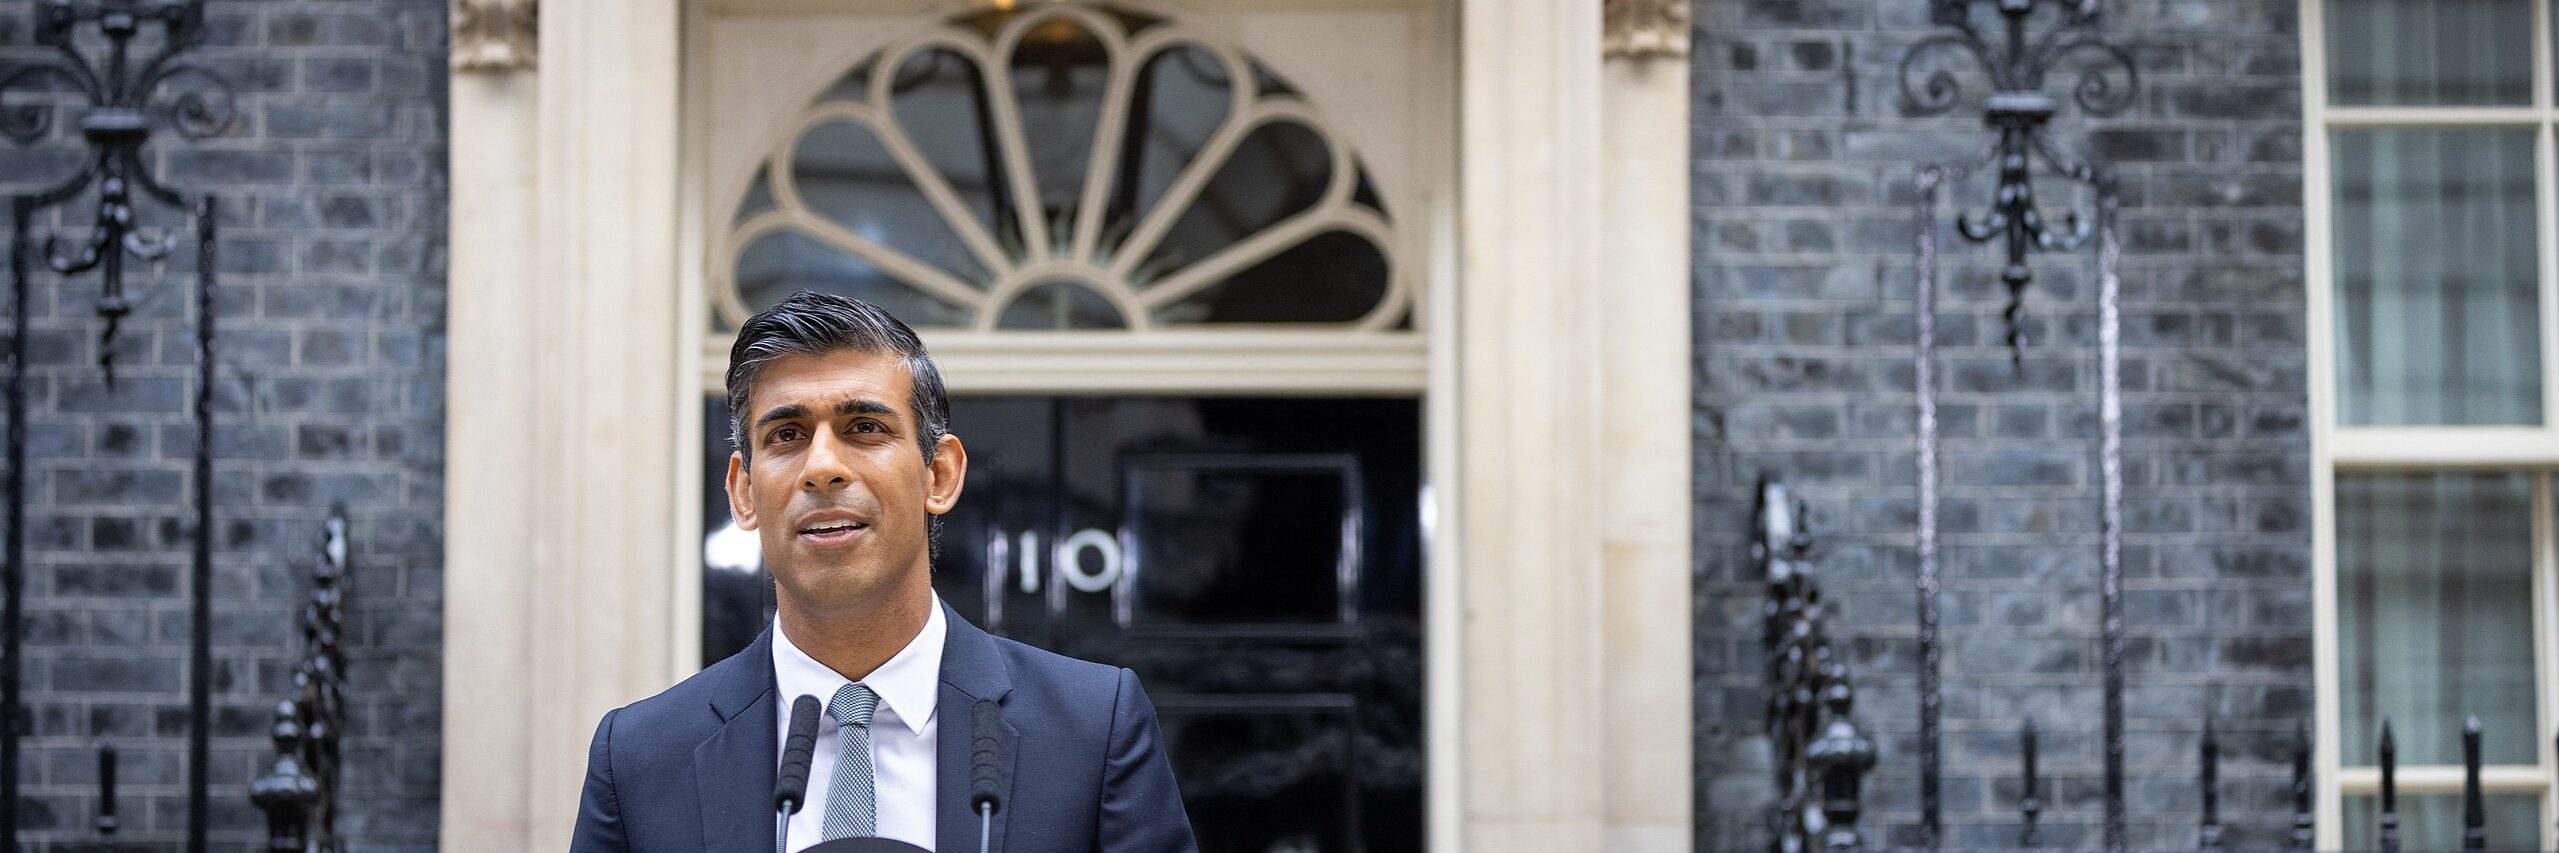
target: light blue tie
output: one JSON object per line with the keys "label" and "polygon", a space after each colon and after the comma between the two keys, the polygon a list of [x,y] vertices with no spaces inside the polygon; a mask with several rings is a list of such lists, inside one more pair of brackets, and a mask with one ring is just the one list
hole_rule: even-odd
{"label": "light blue tie", "polygon": [[878,697],[869,687],[859,683],[851,683],[839,688],[828,704],[828,713],[837,722],[838,754],[829,783],[821,840],[876,835],[876,805],[871,748],[870,727]]}

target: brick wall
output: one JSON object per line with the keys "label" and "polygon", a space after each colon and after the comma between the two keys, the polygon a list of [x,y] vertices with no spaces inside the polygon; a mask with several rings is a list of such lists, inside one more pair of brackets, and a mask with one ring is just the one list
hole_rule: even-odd
{"label": "brick wall", "polygon": [[[352,519],[347,653],[351,680],[340,829],[354,849],[432,849],[436,834],[440,667],[445,166],[445,3],[441,0],[213,1],[203,61],[239,87],[239,121],[228,135],[201,142],[155,138],[153,155],[169,183],[222,196],[216,519],[214,734],[210,769],[216,847],[240,848],[263,838],[263,819],[246,801],[246,785],[273,760],[266,729],[301,650],[297,616],[329,506],[344,503]],[[51,848],[87,840],[95,803],[94,745],[103,738],[122,750],[121,839],[164,850],[184,834],[191,427],[191,259],[158,272],[143,264],[127,278],[136,309],[116,345],[121,379],[111,391],[100,383],[94,277],[38,277],[32,295],[26,686],[33,721],[24,762],[23,838]],[[20,191],[72,167],[62,116],[53,139],[28,148],[0,143],[0,191]],[[28,0],[0,0],[0,63],[31,58]],[[85,223],[88,203],[76,201],[43,227]]]}
{"label": "brick wall", "polygon": [[[1977,78],[1949,118],[1905,118],[1896,70],[1906,45],[1931,34],[1924,0],[1709,0],[1695,4],[1694,210],[1698,849],[1761,848],[1770,834],[1769,742],[1761,733],[1760,585],[1747,551],[1753,480],[1764,471],[1784,476],[1810,503],[1816,566],[1862,696],[1856,713],[1883,749],[1866,798],[1869,840],[1909,844],[1918,838],[1911,179],[1918,161],[1954,158],[1986,145]],[[2234,848],[2271,846],[2286,829],[2291,728],[2311,713],[2310,498],[2306,422],[2297,5],[2293,0],[2149,0],[2108,4],[2107,38],[2134,49],[2145,89],[2122,117],[2092,123],[2067,104],[2057,126],[2065,147],[2115,161],[2124,180],[2129,800],[2134,848],[2192,846],[2198,814],[2195,747],[2208,710],[2224,736],[2222,805]],[[1940,312],[1943,467],[1944,811],[1952,848],[2016,843],[2016,727],[2029,714],[2042,730],[2046,844],[2083,847],[2099,840],[2101,769],[2093,252],[2038,258],[2022,370],[2007,363],[1992,249],[1946,234]],[[1978,182],[1952,194],[1975,208],[1988,194]],[[2048,205],[2075,200],[2047,180]]]}

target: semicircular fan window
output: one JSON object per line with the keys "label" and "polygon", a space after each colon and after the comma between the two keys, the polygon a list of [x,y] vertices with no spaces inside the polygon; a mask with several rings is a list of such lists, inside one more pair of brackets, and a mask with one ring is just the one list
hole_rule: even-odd
{"label": "semicircular fan window", "polygon": [[1018,12],[980,11],[884,49],[841,78],[802,113],[747,185],[714,279],[714,324],[733,330],[746,314],[805,288],[875,301],[915,327],[981,330],[1141,330],[1197,324],[1313,324],[1360,329],[1409,328],[1412,298],[1394,264],[1394,229],[1361,164],[1303,96],[1250,57],[1172,21],[1086,3]]}

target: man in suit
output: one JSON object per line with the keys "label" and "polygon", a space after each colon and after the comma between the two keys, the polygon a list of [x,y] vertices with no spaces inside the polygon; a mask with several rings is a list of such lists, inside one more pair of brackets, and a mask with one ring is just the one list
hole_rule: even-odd
{"label": "man in suit", "polygon": [[572,849],[578,852],[775,851],[774,782],[790,706],[799,695],[814,695],[823,707],[804,808],[788,822],[789,851],[840,837],[881,836],[951,853],[978,848],[981,821],[969,807],[972,707],[989,700],[1001,710],[1003,808],[994,821],[989,849],[1025,853],[1194,851],[1196,847],[1162,744],[1154,709],[1132,672],[1058,656],[986,634],[941,604],[931,587],[932,524],[959,499],[968,461],[963,444],[947,430],[947,399],[937,369],[913,331],[872,304],[804,291],[745,322],[731,353],[726,387],[734,416],[726,493],[739,526],[756,532],[776,583],[776,622],[744,651],[655,696],[605,714],[594,737]]}

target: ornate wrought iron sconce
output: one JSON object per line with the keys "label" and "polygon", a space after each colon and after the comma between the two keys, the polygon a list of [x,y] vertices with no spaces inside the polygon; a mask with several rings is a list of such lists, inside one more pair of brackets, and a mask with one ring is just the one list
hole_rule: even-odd
{"label": "ornate wrought iron sconce", "polygon": [[[1935,850],[1941,841],[1940,774],[1941,755],[1940,688],[1936,338],[1937,207],[1943,187],[1987,165],[1998,182],[1986,211],[1957,216],[1954,231],[1970,242],[2004,241],[2005,264],[2000,275],[2010,297],[2003,315],[2013,364],[2022,369],[2024,291],[2034,278],[2029,253],[2074,251],[2093,239],[2097,243],[2101,622],[2104,678],[2105,848],[2125,849],[2123,701],[2124,689],[2122,397],[2120,375],[2121,284],[2116,272],[2121,250],[2114,233],[2119,198],[2113,177],[2098,163],[2065,155],[2046,133],[2062,102],[2044,88],[2056,72],[2076,67],[2071,99],[2089,116],[2115,115],[2133,105],[2140,85],[2131,53],[2098,38],[2102,0],[1930,0],[1931,22],[1949,31],[1913,43],[1899,63],[1899,86],[1909,115],[1944,115],[1959,103],[1962,84],[1950,61],[1968,56],[1991,85],[1982,117],[1996,135],[1981,162],[1921,164],[1916,183],[1915,378],[1918,486],[1917,577],[1919,636],[1921,848]],[[2038,170],[2089,187],[2096,198],[2093,217],[2066,210],[2055,223],[2037,202],[2035,179]],[[1995,12],[1998,42],[1975,19],[1976,6]]]}
{"label": "ornate wrought iron sconce", "polygon": [[[6,485],[5,603],[0,609],[0,795],[0,847],[18,848],[18,741],[28,728],[21,696],[21,642],[25,568],[26,384],[31,262],[39,256],[47,269],[65,277],[97,272],[102,286],[94,308],[104,322],[98,359],[110,388],[115,379],[114,342],[121,322],[133,308],[123,285],[127,260],[164,264],[179,244],[179,229],[148,233],[137,205],[146,199],[164,204],[185,221],[196,239],[194,439],[191,657],[189,663],[188,850],[206,849],[210,698],[212,399],[217,200],[209,195],[189,195],[161,181],[143,151],[158,127],[193,140],[227,131],[237,113],[234,90],[221,75],[181,57],[204,44],[204,0],[35,0],[30,30],[35,44],[53,54],[44,61],[0,67],[0,135],[25,145],[48,137],[54,113],[69,107],[86,151],[73,175],[12,197],[9,272],[11,315],[6,393],[8,419]],[[35,217],[95,191],[95,206],[84,234],[36,236]],[[157,29],[156,47],[144,36]]]}
{"label": "ornate wrought iron sconce", "polygon": [[[79,173],[34,194],[38,208],[64,203],[94,185],[98,200],[89,233],[68,241],[52,235],[43,240],[44,263],[54,272],[68,276],[99,270],[102,290],[94,309],[104,321],[99,358],[109,384],[114,383],[113,343],[122,319],[132,308],[123,288],[125,259],[162,263],[177,246],[178,233],[172,229],[151,237],[139,226],[134,205],[137,190],[184,212],[192,207],[190,199],[160,181],[141,154],[156,124],[165,124],[184,139],[203,139],[227,131],[237,115],[230,83],[205,67],[177,58],[202,43],[204,32],[203,0],[105,0],[89,3],[47,0],[37,7],[33,40],[61,55],[57,62],[17,66],[0,75],[0,94],[47,79],[67,85],[86,102],[76,126],[91,151]],[[23,145],[42,139],[51,128],[49,105],[24,104],[0,109],[0,133]],[[107,43],[107,58],[102,66],[80,50],[73,35],[84,24],[93,25]],[[165,33],[156,52],[132,68],[132,42],[155,22]]]}
{"label": "ornate wrought iron sconce", "polygon": [[[2101,0],[1931,0],[1931,22],[1954,31],[1917,42],[1903,55],[1898,76],[1907,113],[1921,117],[1949,112],[1959,103],[1961,86],[1955,73],[1942,67],[1922,75],[1929,58],[1949,53],[1971,57],[1989,79],[1992,90],[1985,100],[1984,122],[1998,134],[1990,160],[1999,183],[1986,212],[1958,216],[1955,229],[1968,240],[1983,243],[2003,239],[2007,261],[2000,274],[2010,293],[2005,315],[2011,357],[2022,359],[2022,311],[2024,292],[2035,276],[2026,259],[2031,250],[2074,252],[2093,234],[2089,220],[2076,210],[2064,211],[2058,225],[2047,219],[2038,204],[2033,179],[2037,166],[2090,185],[2103,178],[2094,164],[2062,154],[2044,131],[2061,102],[2044,90],[2049,76],[2066,63],[2080,58],[2095,63],[2081,70],[2073,86],[2073,100],[2087,115],[2104,117],[2121,113],[2132,104],[2139,85],[2137,69],[2128,51],[2097,38]],[[1996,8],[2002,41],[1997,45],[1972,21],[1975,4]],[[2038,33],[2030,32],[2030,21],[2042,8],[2051,8],[2053,21]],[[2111,80],[2113,72],[2124,76],[2120,87]]]}

